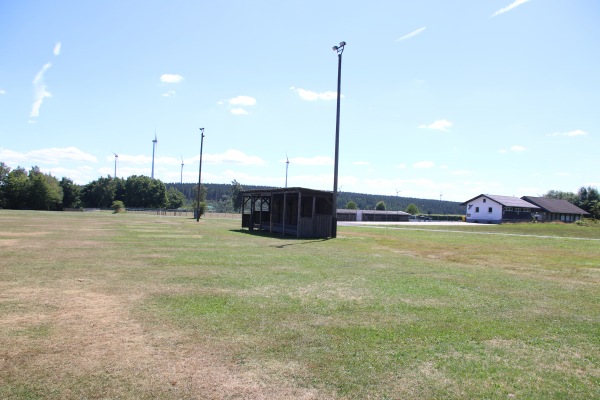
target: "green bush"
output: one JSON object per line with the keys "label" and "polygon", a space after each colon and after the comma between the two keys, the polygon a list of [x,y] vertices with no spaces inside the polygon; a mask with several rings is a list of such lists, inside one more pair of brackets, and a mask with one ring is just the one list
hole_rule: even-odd
{"label": "green bush", "polygon": [[125,210],[125,206],[123,202],[118,200],[112,202],[111,208],[113,209],[114,213],[124,212]]}
{"label": "green bush", "polygon": [[577,221],[576,220],[576,224],[579,226],[594,227],[600,227],[600,220],[591,218],[584,218]]}

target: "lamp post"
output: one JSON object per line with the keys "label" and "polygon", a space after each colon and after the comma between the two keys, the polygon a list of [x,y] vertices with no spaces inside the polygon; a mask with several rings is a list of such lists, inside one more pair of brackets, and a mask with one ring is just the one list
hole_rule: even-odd
{"label": "lamp post", "polygon": [[334,180],[333,185],[332,223],[331,235],[332,239],[337,237],[337,205],[338,183],[338,174],[339,152],[339,136],[340,114],[341,81],[341,75],[342,55],[346,42],[342,41],[338,46],[334,46],[333,49],[338,55],[338,68],[337,91],[336,129],[335,142]]}
{"label": "lamp post", "polygon": [[200,148],[199,169],[199,176],[197,192],[197,222],[199,222],[200,216],[200,198],[201,180],[202,158],[203,144],[204,132],[204,128],[199,128],[201,133],[201,144]]}

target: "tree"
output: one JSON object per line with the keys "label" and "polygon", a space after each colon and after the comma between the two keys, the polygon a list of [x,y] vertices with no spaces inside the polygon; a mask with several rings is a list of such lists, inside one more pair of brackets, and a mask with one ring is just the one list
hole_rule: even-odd
{"label": "tree", "polygon": [[79,198],[81,190],[79,186],[74,184],[73,181],[65,177],[63,177],[59,183],[61,187],[63,192],[62,209],[67,208],[74,208],[78,207],[80,202]]}
{"label": "tree", "polygon": [[201,216],[205,213],[207,206],[206,200],[207,190],[205,186],[201,184],[200,191],[200,203],[198,206],[198,190],[197,185],[194,189],[194,195],[193,208],[195,209],[199,208],[200,210],[200,216]]}
{"label": "tree", "polygon": [[595,203],[591,205],[590,209],[588,211],[593,219],[600,219],[600,201],[596,201]]}
{"label": "tree", "polygon": [[350,209],[354,210],[357,209],[357,206],[355,202],[351,200],[347,202],[345,207],[346,209]]}
{"label": "tree", "polygon": [[405,211],[406,212],[412,215],[415,215],[420,213],[420,212],[417,206],[413,203],[412,203],[408,205]]}
{"label": "tree", "polygon": [[125,199],[126,187],[125,189],[126,180],[122,178],[115,178],[113,179],[114,191],[115,189],[114,196],[114,200],[124,201]]}
{"label": "tree", "polygon": [[545,198],[556,199],[566,200],[574,204],[576,203],[578,196],[574,193],[570,192],[566,192],[558,190],[550,190],[545,194],[541,196]]}
{"label": "tree", "polygon": [[577,196],[577,200],[575,201],[575,205],[590,213],[592,218],[600,218],[600,194],[597,188],[590,186],[586,187],[581,187],[578,191]]}
{"label": "tree", "polygon": [[140,176],[135,175],[128,177],[125,183],[125,204],[129,207],[152,208],[158,208],[165,207],[167,202],[166,189],[165,185],[160,180],[151,178],[146,176]]}
{"label": "tree", "polygon": [[0,162],[0,209],[6,207],[6,192],[5,188],[7,184],[8,180],[8,176],[10,172],[10,167],[6,166],[5,162]]}
{"label": "tree", "polygon": [[57,179],[51,175],[40,172],[39,167],[35,167],[30,171],[29,178],[29,183],[28,206],[35,210],[60,210],[63,198],[63,191]]}
{"label": "tree", "polygon": [[81,192],[81,200],[86,207],[95,208],[103,208],[107,209],[111,207],[112,203],[115,199],[116,188],[114,179],[110,177],[102,177],[97,180],[91,182],[84,186]]}
{"label": "tree", "polygon": [[3,187],[5,195],[5,207],[11,209],[24,209],[29,207],[28,203],[29,187],[30,184],[26,170],[21,167],[17,167],[17,168],[9,172],[7,176]]}
{"label": "tree", "polygon": [[600,194],[596,188],[591,186],[586,187],[581,187],[578,191],[577,196],[576,205],[588,211],[590,206],[594,204],[595,201],[600,201]]}
{"label": "tree", "polygon": [[123,202],[119,200],[114,200],[111,206],[112,210],[113,208],[114,213],[119,213],[125,211],[125,206]]}
{"label": "tree", "polygon": [[384,211],[386,210],[386,206],[384,202],[385,201],[379,201],[376,205],[375,209],[380,211]]}
{"label": "tree", "polygon": [[232,181],[231,194],[231,199],[233,207],[234,212],[240,212],[241,206],[242,208],[243,196],[243,188],[240,183],[235,180]]}
{"label": "tree", "polygon": [[171,187],[166,191],[167,200],[166,207],[169,209],[177,209],[183,206],[186,200],[184,194],[179,191],[173,187]]}

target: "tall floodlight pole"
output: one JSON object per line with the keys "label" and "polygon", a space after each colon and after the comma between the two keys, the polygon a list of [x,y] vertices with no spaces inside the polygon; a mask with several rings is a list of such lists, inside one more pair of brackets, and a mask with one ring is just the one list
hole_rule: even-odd
{"label": "tall floodlight pole", "polygon": [[184,164],[182,156],[181,157],[181,173],[180,184],[182,184],[182,177]]}
{"label": "tall floodlight pole", "polygon": [[346,42],[342,41],[338,46],[334,46],[333,49],[338,55],[338,68],[337,91],[336,129],[335,142],[334,180],[333,185],[332,223],[331,230],[331,238],[337,238],[337,205],[338,183],[338,174],[339,152],[339,137],[340,115],[341,82],[341,76],[342,56]]}
{"label": "tall floodlight pole", "polygon": [[199,169],[199,175],[197,193],[197,222],[199,222],[200,216],[200,200],[201,178],[202,161],[203,141],[204,136],[205,138],[204,132],[204,128],[199,128],[201,133],[201,144],[200,148]]}
{"label": "tall floodlight pole", "polygon": [[116,178],[117,170],[117,162],[118,156],[117,154],[113,152],[113,153],[115,157],[114,175],[114,178]]}
{"label": "tall floodlight pole", "polygon": [[286,173],[285,188],[287,188],[288,184],[288,171],[289,163],[289,159],[286,153]]}
{"label": "tall floodlight pole", "polygon": [[155,152],[155,148],[157,143],[157,139],[156,132],[155,133],[155,137],[153,141],[153,146],[152,163],[151,178],[154,179],[154,164]]}

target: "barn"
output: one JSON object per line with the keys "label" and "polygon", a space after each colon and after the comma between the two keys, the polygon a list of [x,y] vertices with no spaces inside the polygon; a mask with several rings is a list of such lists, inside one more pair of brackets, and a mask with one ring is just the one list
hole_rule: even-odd
{"label": "barn", "polygon": [[549,221],[574,222],[589,216],[589,213],[583,210],[564,199],[556,199],[528,196],[523,196],[522,199],[541,208],[536,214],[536,220],[547,222]]}

